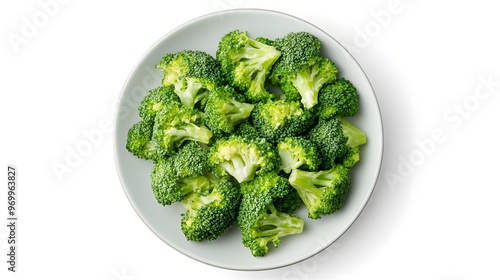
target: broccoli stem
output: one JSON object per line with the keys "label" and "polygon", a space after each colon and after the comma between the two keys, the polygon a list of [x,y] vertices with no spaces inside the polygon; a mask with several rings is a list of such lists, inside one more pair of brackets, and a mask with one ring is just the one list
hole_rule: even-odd
{"label": "broccoli stem", "polygon": [[231,100],[230,103],[224,103],[223,111],[227,112],[226,115],[229,120],[232,124],[237,124],[241,121],[246,119],[249,115],[254,106],[255,105],[251,104],[239,102],[235,100]]}
{"label": "broccoli stem", "polygon": [[261,224],[256,228],[252,230],[254,235],[263,238],[260,243],[264,245],[271,240],[276,247],[279,243],[279,238],[284,236],[301,233],[303,230],[304,222],[301,218],[277,211],[273,203],[267,206],[268,210],[268,213],[263,214],[263,219],[262,217]]}
{"label": "broccoli stem", "polygon": [[258,167],[254,164],[252,164],[248,158],[242,155],[234,155],[229,161],[225,161],[220,163],[221,167],[225,169],[228,173],[235,177],[238,182],[242,182],[253,179],[253,173],[254,175]]}
{"label": "broccoli stem", "polygon": [[343,134],[348,138],[347,145],[354,148],[364,144],[367,142],[365,133],[363,131],[356,127],[352,124],[341,118],[341,122],[342,126]]}
{"label": "broccoli stem", "polygon": [[177,184],[181,187],[180,192],[183,196],[187,195],[194,192],[197,193],[203,193],[209,190],[210,186],[210,183],[208,179],[204,176],[196,176],[198,177],[188,178],[183,178],[177,181]]}
{"label": "broccoli stem", "polygon": [[179,97],[183,105],[189,108],[193,108],[196,103],[208,95],[208,91],[202,89],[203,85],[195,79],[185,78],[186,79],[181,79],[176,82],[174,86],[175,86],[175,92]]}
{"label": "broccoli stem", "polygon": [[174,128],[170,128],[166,133],[166,134],[171,136],[171,142],[180,145],[183,141],[190,140],[200,142],[205,144],[209,144],[210,139],[213,135],[211,131],[204,127],[197,126],[192,124],[188,124],[188,125],[181,129]]}
{"label": "broccoli stem", "polygon": [[293,84],[298,91],[302,98],[301,101],[304,105],[305,108],[310,109],[318,103],[318,93],[321,86],[327,81],[320,75],[318,66],[316,65],[310,67],[303,67],[297,74],[296,79],[293,80]]}

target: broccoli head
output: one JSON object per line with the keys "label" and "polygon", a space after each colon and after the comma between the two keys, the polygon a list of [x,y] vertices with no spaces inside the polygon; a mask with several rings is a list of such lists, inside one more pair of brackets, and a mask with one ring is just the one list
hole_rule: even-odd
{"label": "broccoli head", "polygon": [[255,102],[268,99],[273,98],[273,94],[266,88],[266,80],[272,66],[282,53],[272,46],[249,37],[247,32],[240,32],[238,29],[228,33],[221,38],[216,53],[217,60],[220,61],[222,72],[230,85],[243,92],[250,101]]}
{"label": "broccoli head", "polygon": [[189,108],[176,103],[170,103],[161,110],[157,115],[154,122],[153,131],[153,140],[157,142],[162,149],[168,154],[173,154],[182,143],[187,140],[196,141],[207,145],[214,134],[204,125],[202,112],[196,109]]}
{"label": "broccoli head", "polygon": [[137,157],[141,159],[157,161],[162,159],[165,155],[163,150],[156,142],[152,140],[153,130],[153,122],[142,120],[133,125],[128,131],[127,137],[126,148],[127,150]]}
{"label": "broccoli head", "polygon": [[231,181],[226,178],[218,178],[212,175],[210,177],[211,192],[205,196],[195,192],[189,194],[182,199],[182,204],[186,210],[181,219],[181,229],[187,240],[193,241],[214,240],[227,231],[236,221],[239,206],[241,199],[241,194],[238,186],[234,185]]}
{"label": "broccoli head", "polygon": [[139,115],[143,120],[153,122],[158,112],[162,110],[165,106],[172,102],[179,103],[180,101],[177,95],[175,94],[173,86],[159,86],[149,91],[149,94],[145,96],[142,100],[138,109],[139,111]]}
{"label": "broccoli head", "polygon": [[269,172],[257,175],[254,180],[248,181],[240,184],[242,195],[242,199],[237,218],[239,228],[241,233],[244,246],[250,249],[252,255],[258,257],[267,255],[269,250],[268,243],[271,242],[275,248],[281,243],[281,238],[285,236],[302,233],[304,225],[304,221],[299,217],[293,214],[278,211],[274,204],[276,199],[284,197],[290,192],[291,188],[286,178],[280,176],[275,172]]}
{"label": "broccoli head", "polygon": [[299,101],[283,100],[276,100],[274,101],[262,102],[257,104],[252,112],[252,120],[255,127],[260,134],[268,140],[274,143],[280,138],[299,135],[307,131],[314,122],[315,118],[314,113],[310,110],[305,109]]}
{"label": "broccoli head", "polygon": [[222,86],[211,92],[208,98],[204,111],[204,120],[206,125],[214,134],[219,135],[233,132],[235,125],[236,125],[246,120],[250,115],[255,105],[249,103],[245,103],[244,97],[241,94],[237,93],[235,89],[229,86]]}
{"label": "broccoli head", "polygon": [[316,110],[320,118],[328,119],[335,116],[344,117],[351,117],[356,115],[359,111],[358,98],[358,94],[356,89],[351,82],[343,78],[336,80],[329,84],[322,87],[319,93],[319,98]]}
{"label": "broccoli head", "polygon": [[154,194],[158,202],[163,205],[169,205],[175,202],[179,202],[187,195],[194,193],[201,195],[206,195],[210,190],[210,178],[211,180],[210,166],[208,160],[208,150],[203,147],[197,142],[188,142],[181,147],[177,153],[173,155],[155,163],[151,173],[151,186]]}
{"label": "broccoli head", "polygon": [[272,84],[280,87],[286,98],[292,100],[300,100],[306,109],[310,109],[318,103],[319,90],[326,84],[335,80],[338,70],[333,62],[327,58],[320,55],[320,50],[321,44],[318,38],[307,32],[292,32],[283,37],[275,40],[274,45],[282,54],[273,67],[269,78]]}
{"label": "broccoli head", "polygon": [[303,202],[306,206],[308,210],[308,217],[314,219],[318,219],[322,216],[331,214],[340,209],[344,204],[350,188],[350,176],[349,169],[342,165],[336,165],[329,170],[313,171],[305,171],[297,169],[293,170],[289,177],[289,182],[297,191]]}
{"label": "broccoli head", "polygon": [[[322,166],[324,169],[328,169],[335,164],[340,163],[351,149],[357,147],[366,143],[366,134],[358,128],[344,119],[339,117],[334,117],[326,120],[320,119],[318,122],[308,133],[308,139],[315,144],[322,158]],[[356,152],[354,150],[350,152]]]}
{"label": "broccoli head", "polygon": [[209,159],[212,165],[219,166],[236,179],[240,183],[246,181],[252,180],[256,174],[269,171],[276,170],[279,165],[279,156],[274,146],[270,144],[263,139],[260,141],[256,139],[251,139],[236,135],[232,135],[225,138],[219,138],[211,148]]}
{"label": "broccoli head", "polygon": [[306,138],[301,136],[292,136],[283,138],[278,142],[277,146],[281,161],[282,166],[282,170],[286,173],[290,173],[294,169],[299,169],[299,168],[313,171],[318,169],[321,162],[321,159],[319,155],[315,144]]}
{"label": "broccoli head", "polygon": [[170,53],[164,56],[156,67],[164,71],[164,75],[162,83],[165,86],[173,85],[175,93],[179,96],[181,103],[185,106],[192,108],[198,104],[202,109],[210,92],[222,84],[223,80],[218,61],[212,56],[206,52],[195,50],[184,50],[176,53]]}

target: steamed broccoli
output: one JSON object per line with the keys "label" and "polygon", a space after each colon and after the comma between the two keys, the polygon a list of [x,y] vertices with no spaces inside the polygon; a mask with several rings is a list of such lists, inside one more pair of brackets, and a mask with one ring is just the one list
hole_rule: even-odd
{"label": "steamed broccoli", "polygon": [[216,141],[211,148],[210,156],[209,158],[212,165],[218,165],[224,169],[240,183],[246,181],[252,180],[256,174],[276,170],[279,166],[279,156],[275,147],[264,140],[251,139],[236,135],[232,135],[226,138],[221,138]]}
{"label": "steamed broccoli", "polygon": [[181,229],[187,240],[193,241],[214,240],[224,233],[235,223],[241,199],[241,194],[238,186],[234,185],[231,181],[226,178],[218,178],[214,176],[207,176],[211,185],[209,194],[203,195],[194,192],[184,197],[182,204],[186,210],[181,219]]}
{"label": "steamed broccoli", "polygon": [[321,43],[317,37],[307,32],[292,32],[283,37],[276,39],[273,44],[282,54],[275,63],[271,71],[269,78],[272,84],[280,87],[286,98],[292,100],[300,100],[306,109],[310,109],[318,103],[318,94],[323,85],[335,80],[338,71],[334,63],[327,58],[320,55],[320,51]]}
{"label": "steamed broccoli", "polygon": [[299,101],[281,100],[277,100],[273,101],[263,102],[257,104],[252,112],[252,120],[255,127],[260,134],[271,142],[276,142],[279,138],[299,135],[307,131],[314,122],[314,115],[312,111],[305,109]]}
{"label": "steamed broccoli", "polygon": [[200,108],[203,107],[209,92],[222,84],[223,80],[219,64],[215,58],[206,52],[195,50],[184,50],[176,53],[170,53],[164,56],[156,67],[164,71],[164,77],[161,83],[165,86],[173,85],[175,93],[178,95],[183,105],[192,108],[199,103]]}
{"label": "steamed broccoli", "polygon": [[289,182],[297,191],[308,210],[308,217],[314,219],[318,219],[322,216],[331,214],[340,209],[344,204],[350,188],[350,176],[349,169],[342,165],[334,165],[330,170],[312,171],[305,171],[297,169],[293,170],[289,178]]}
{"label": "steamed broccoli", "polygon": [[151,186],[154,194],[158,202],[163,205],[169,205],[175,202],[179,202],[187,195],[191,193],[196,193],[202,195],[206,195],[210,190],[210,166],[208,160],[208,150],[196,142],[188,142],[181,147],[177,153],[172,156],[159,161],[154,164],[151,174]]}
{"label": "steamed broccoli", "polygon": [[273,94],[266,89],[266,80],[272,66],[281,54],[276,48],[249,37],[247,32],[240,32],[238,29],[228,33],[221,38],[216,53],[216,59],[220,62],[222,72],[230,85],[243,92],[250,101],[255,102],[268,99],[273,98]]}
{"label": "steamed broccoli", "polygon": [[227,133],[231,133],[236,125],[246,120],[250,115],[255,105],[249,103],[245,103],[244,97],[238,93],[237,93],[235,89],[229,86],[222,86],[211,92],[208,98],[204,111],[204,120],[206,125],[214,134],[219,135]]}
{"label": "steamed broccoli", "polygon": [[162,149],[168,154],[173,154],[176,150],[184,141],[189,140],[196,141],[207,145],[214,134],[204,125],[203,118],[201,111],[183,106],[180,104],[172,103],[165,106],[156,116],[153,129],[153,140],[157,142]]}
{"label": "steamed broccoli", "polygon": [[359,110],[357,90],[351,82],[343,78],[336,80],[329,84],[322,87],[319,93],[319,99],[316,110],[320,118],[327,119],[335,116],[344,117],[351,117],[356,115]]}
{"label": "steamed broccoli", "polygon": [[159,86],[149,91],[149,94],[145,96],[142,100],[138,109],[139,111],[139,115],[143,120],[153,122],[157,113],[163,109],[164,107],[172,102],[176,103],[180,103],[179,97],[175,94],[173,86]]}
{"label": "steamed broccoli", "polygon": [[299,234],[303,231],[304,221],[299,217],[295,215],[278,211],[274,204],[275,200],[283,197],[289,193],[291,188],[288,182],[285,178],[280,176],[275,172],[261,173],[253,180],[245,182],[240,185],[241,191],[243,195],[237,219],[239,228],[242,236],[242,241],[245,246],[249,248],[253,256],[264,256],[269,252],[268,243],[271,241],[274,247],[278,247],[282,237],[294,234]]}
{"label": "steamed broccoli", "polygon": [[153,129],[153,122],[142,120],[133,125],[128,131],[127,137],[126,148],[127,150],[137,157],[141,159],[150,160],[156,161],[162,159],[165,155],[163,149],[154,141],[152,141]]}
{"label": "steamed broccoli", "polygon": [[299,136],[293,137],[287,137],[280,140],[277,145],[278,150],[281,160],[282,166],[282,170],[286,173],[290,173],[294,169],[299,169],[299,168],[313,171],[318,169],[321,162],[321,159],[319,155],[315,144],[306,138]]}
{"label": "steamed broccoli", "polygon": [[351,123],[344,119],[339,117],[333,117],[333,118],[325,120],[320,119],[318,123],[308,132],[308,139],[314,143],[317,147],[319,152],[322,157],[322,165],[325,170],[337,163],[341,163],[346,155],[350,152],[351,160],[356,160],[356,154],[352,154],[352,152],[356,152],[356,150],[349,151],[367,142],[365,133]]}

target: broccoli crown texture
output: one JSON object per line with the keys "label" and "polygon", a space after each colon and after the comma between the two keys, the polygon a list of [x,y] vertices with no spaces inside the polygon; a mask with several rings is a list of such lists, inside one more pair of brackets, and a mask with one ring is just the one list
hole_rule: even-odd
{"label": "broccoli crown texture", "polygon": [[279,165],[279,156],[275,147],[264,140],[259,141],[255,139],[250,139],[236,135],[232,135],[226,138],[220,138],[215,142],[211,148],[209,159],[212,165],[219,166],[236,179],[240,183],[246,181],[252,180],[256,174],[269,171],[276,170]]}
{"label": "broccoli crown texture", "polygon": [[335,80],[338,70],[333,62],[327,58],[320,55],[320,50],[321,44],[318,38],[307,32],[292,32],[283,37],[275,40],[274,45],[282,54],[273,66],[269,78],[272,84],[279,86],[287,99],[294,100],[300,100],[308,110],[318,103],[319,90],[326,84]]}
{"label": "broccoli crown texture", "polygon": [[153,122],[158,112],[160,111],[171,102],[180,103],[179,97],[175,94],[173,86],[159,86],[149,91],[148,95],[143,98],[138,109],[139,111],[139,115],[143,120]]}
{"label": "broccoli crown texture", "polygon": [[258,40],[250,38],[247,32],[241,32],[238,30],[233,30],[222,37],[216,51],[216,58],[220,62],[222,72],[229,83],[239,90],[244,92],[248,99],[254,102],[273,98],[273,94],[266,89],[266,80],[274,63],[280,57],[281,53],[274,47]]}
{"label": "broccoli crown texture", "polygon": [[173,154],[182,143],[187,140],[196,141],[207,145],[214,134],[204,125],[202,112],[196,109],[189,108],[175,103],[171,103],[161,110],[157,115],[154,122],[153,131],[153,140],[157,142],[162,149],[168,154]]}
{"label": "broccoli crown texture", "polygon": [[181,229],[187,240],[193,241],[214,240],[227,231],[236,221],[239,206],[241,199],[241,194],[238,186],[234,185],[231,181],[226,178],[219,178],[212,176],[210,181],[211,189],[210,193],[204,196],[194,192],[184,197],[182,204],[186,210],[181,219]]}
{"label": "broccoli crown texture", "polygon": [[211,92],[208,98],[204,111],[204,120],[206,125],[214,134],[219,135],[230,133],[234,130],[234,126],[246,120],[250,115],[254,107],[254,105],[250,103],[245,103],[245,99],[241,94],[237,93],[235,89],[229,86],[222,86]]}
{"label": "broccoli crown texture", "polygon": [[267,172],[269,173],[260,174],[253,180],[240,184],[241,191],[243,195],[237,219],[239,228],[241,232],[243,245],[250,249],[253,256],[264,256],[269,252],[268,243],[271,242],[275,248],[281,243],[281,238],[288,235],[297,234],[303,232],[304,222],[300,217],[293,214],[278,211],[274,204],[276,199],[285,197],[289,193],[291,189],[289,184],[285,178],[280,176],[275,172]]}
{"label": "broccoli crown texture", "polygon": [[327,119],[335,116],[344,117],[351,117],[356,115],[359,111],[358,98],[358,94],[356,89],[351,82],[343,78],[340,78],[321,88],[319,94],[319,98],[317,106],[318,117]]}
{"label": "broccoli crown texture", "polygon": [[306,206],[308,210],[308,217],[314,219],[318,219],[322,216],[331,214],[340,209],[344,204],[350,188],[350,176],[349,169],[341,165],[337,165],[328,170],[314,171],[305,171],[297,169],[293,170],[289,178],[289,182],[297,191],[303,202]]}
{"label": "broccoli crown texture", "polygon": [[300,102],[287,100],[277,100],[273,101],[263,102],[257,104],[252,112],[251,118],[255,127],[259,133],[263,137],[272,142],[275,142],[283,137],[300,135],[308,130],[315,120],[313,112],[304,108]]}
{"label": "broccoli crown texture", "polygon": [[188,142],[181,147],[177,153],[172,156],[168,157],[161,161],[156,162],[151,173],[151,186],[154,194],[160,204],[165,205],[169,205],[175,202],[179,202],[187,195],[191,193],[206,194],[210,189],[210,178],[211,180],[210,166],[208,160],[208,150],[203,147],[197,142]]}
{"label": "broccoli crown texture", "polygon": [[335,117],[326,120],[320,119],[318,123],[308,132],[308,139],[316,145],[322,158],[322,164],[323,168],[328,169],[346,156],[350,149],[362,145],[366,143],[366,136],[363,131],[356,127],[351,123],[342,118]]}
{"label": "broccoli crown texture", "polygon": [[174,85],[174,92],[178,95],[183,105],[192,108],[199,103],[203,107],[209,92],[223,83],[223,77],[221,72],[220,65],[216,59],[206,52],[195,50],[185,50],[175,53],[169,53],[162,58],[157,67],[165,72],[162,82],[164,86]]}
{"label": "broccoli crown texture", "polygon": [[165,154],[161,148],[156,142],[152,141],[153,129],[153,122],[142,120],[133,125],[128,131],[127,137],[126,148],[127,150],[137,157],[141,159],[157,161],[163,158]]}
{"label": "broccoli crown texture", "polygon": [[282,166],[282,170],[286,173],[290,173],[294,169],[299,169],[299,168],[313,171],[318,169],[321,163],[321,159],[319,155],[315,144],[311,141],[304,137],[300,136],[291,136],[289,137],[283,138],[278,142],[277,146],[281,161]]}

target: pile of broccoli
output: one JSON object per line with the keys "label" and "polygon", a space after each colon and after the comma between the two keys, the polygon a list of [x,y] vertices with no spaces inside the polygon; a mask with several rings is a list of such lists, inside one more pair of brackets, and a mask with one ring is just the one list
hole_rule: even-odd
{"label": "pile of broccoli", "polygon": [[[151,90],[143,99],[138,109],[140,120],[128,130],[126,149],[140,159],[152,161],[151,190],[158,203],[164,206],[179,203],[184,206],[180,228],[188,241],[215,240],[236,225],[244,246],[248,248],[253,256],[265,256],[269,251],[269,244],[277,248],[283,237],[303,233],[306,218],[316,220],[340,210],[347,199],[351,183],[350,170],[360,159],[361,148],[366,142],[366,134],[347,120],[359,112],[358,94],[353,84],[345,78],[337,77],[338,70],[334,62],[320,54],[321,44],[317,37],[307,32],[292,32],[281,38],[250,37],[248,32],[234,30],[221,37],[215,56],[202,51],[188,50],[166,54],[156,66],[164,75],[161,85]],[[308,217],[298,217],[297,209],[306,206]]]}

